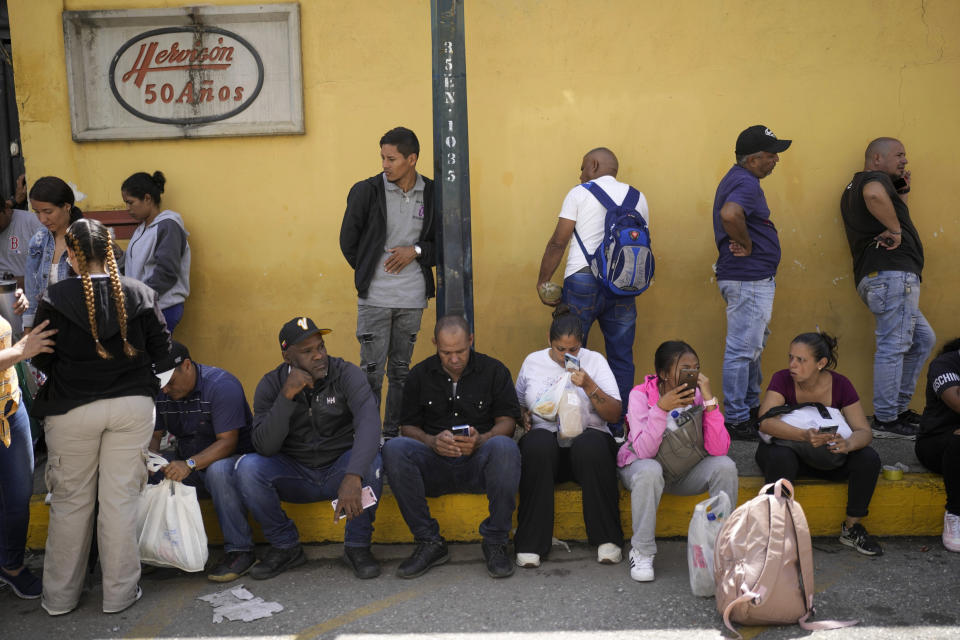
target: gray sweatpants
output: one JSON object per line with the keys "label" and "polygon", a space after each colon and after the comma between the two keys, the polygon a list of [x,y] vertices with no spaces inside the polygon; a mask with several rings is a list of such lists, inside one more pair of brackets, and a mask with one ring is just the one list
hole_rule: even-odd
{"label": "gray sweatpants", "polygon": [[620,480],[631,492],[632,529],[633,533],[631,540],[633,548],[643,555],[655,555],[657,549],[655,540],[656,514],[663,491],[676,495],[698,495],[708,490],[711,497],[718,496],[720,491],[725,491],[730,499],[732,508],[736,506],[738,491],[738,474],[735,462],[727,456],[708,456],[691,469],[684,478],[670,484],[665,484],[660,464],[655,459],[639,459],[619,469]]}

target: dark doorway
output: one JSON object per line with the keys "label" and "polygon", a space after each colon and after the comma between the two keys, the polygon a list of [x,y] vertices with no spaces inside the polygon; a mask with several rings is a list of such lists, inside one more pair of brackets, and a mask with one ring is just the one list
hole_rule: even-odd
{"label": "dark doorway", "polygon": [[24,172],[24,164],[20,138],[19,118],[14,85],[14,74],[7,0],[0,0],[0,66],[2,70],[0,77],[0,195],[7,199],[13,195],[17,177]]}

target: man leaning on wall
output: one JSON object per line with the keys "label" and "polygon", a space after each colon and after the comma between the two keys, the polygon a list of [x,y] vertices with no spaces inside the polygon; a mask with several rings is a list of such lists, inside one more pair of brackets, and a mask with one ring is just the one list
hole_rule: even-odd
{"label": "man leaning on wall", "polygon": [[[594,253],[603,241],[607,210],[583,184],[592,182],[600,187],[614,203],[623,203],[631,186],[617,180],[618,159],[610,149],[599,147],[588,152],[582,159],[579,185],[570,190],[563,201],[556,227],[544,251],[536,287],[544,305],[555,306],[561,302],[568,304],[581,323],[583,334],[583,346],[586,346],[591,325],[596,321],[604,338],[607,359],[616,380],[622,403],[621,417],[627,410],[627,399],[634,383],[633,345],[636,326],[636,304],[634,296],[617,296],[608,291],[588,267],[588,258],[577,242],[572,242],[576,232],[587,252]],[[570,249],[567,258],[561,299],[551,300],[543,295],[544,285],[548,283],[556,270],[568,245]],[[641,192],[635,209],[649,225],[649,214],[645,196]],[[619,424],[611,424],[611,431],[616,437],[623,433],[622,419]]]}
{"label": "man leaning on wall", "polygon": [[384,134],[379,143],[383,172],[354,184],[349,193],[340,233],[340,245],[343,255],[354,270],[358,301],[357,337],[360,343],[361,368],[366,375],[379,407],[381,402],[383,378],[386,371],[389,382],[383,426],[383,438],[388,439],[397,435],[403,387],[407,377],[423,311],[435,291],[432,267],[436,264],[433,201],[433,181],[417,173],[416,166],[420,149],[416,135],[409,129],[397,127]]}
{"label": "man leaning on wall", "polygon": [[842,195],[841,210],[847,237],[853,258],[854,278],[858,293],[876,319],[873,395],[874,412],[873,427],[875,437],[915,439],[919,429],[920,416],[909,409],[916,383],[926,359],[935,344],[935,334],[919,308],[920,281],[924,260],[922,243],[911,218],[907,202],[911,186],[911,173],[905,169],[907,161],[904,145],[894,138],[882,137],[872,141],[866,148],[864,170],[856,173]]}
{"label": "man leaning on wall", "polygon": [[775,277],[781,255],[779,240],[760,181],[771,173],[779,160],[778,154],[790,147],[792,140],[780,140],[764,125],[754,125],[739,133],[735,149],[736,163],[723,178],[717,188],[713,209],[713,224],[718,255],[715,267],[718,287],[726,305],[727,330],[724,353],[722,384],[726,425],[732,439],[758,440],[756,422],[761,386],[761,355],[768,337],[775,290]]}

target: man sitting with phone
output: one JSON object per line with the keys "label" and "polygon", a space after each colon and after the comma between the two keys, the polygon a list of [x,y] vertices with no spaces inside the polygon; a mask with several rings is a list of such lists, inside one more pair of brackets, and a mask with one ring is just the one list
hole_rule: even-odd
{"label": "man sitting with phone", "polygon": [[332,518],[337,522],[345,515],[344,559],[359,579],[379,576],[380,567],[370,550],[376,507],[369,494],[378,499],[382,492],[381,461],[378,451],[381,425],[376,402],[365,377],[358,366],[328,355],[323,338],[331,329],[319,329],[310,317],[296,317],[285,323],[279,335],[283,363],[263,376],[255,391],[252,442],[257,453],[244,456],[238,462],[236,472],[244,502],[261,527],[271,546],[262,560],[249,571],[254,579],[267,579],[306,562],[295,524],[282,510],[281,501],[304,503],[337,499]]}
{"label": "man sitting with phone", "polygon": [[444,316],[437,321],[433,340],[438,352],[412,368],[405,384],[400,424],[400,437],[389,440],[383,445],[383,458],[392,491],[416,544],[413,554],[398,566],[397,577],[415,578],[450,558],[436,520],[431,517],[426,498],[457,492],[487,493],[490,516],[479,525],[487,571],[494,578],[511,576],[515,569],[507,550],[520,475],[520,451],[512,438],[520,412],[511,374],[500,361],[472,350],[473,336],[465,319],[459,316]]}

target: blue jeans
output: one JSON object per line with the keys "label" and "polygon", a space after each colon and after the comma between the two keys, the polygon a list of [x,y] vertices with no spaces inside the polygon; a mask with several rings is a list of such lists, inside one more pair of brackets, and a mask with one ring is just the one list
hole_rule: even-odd
{"label": "blue jeans", "polygon": [[8,418],[11,435],[11,444],[9,448],[0,443],[0,567],[7,569],[16,569],[23,566],[25,548],[30,512],[29,504],[33,489],[33,476],[34,464],[33,447],[29,419],[24,405],[21,403],[16,412]]}
{"label": "blue jeans", "polygon": [[[327,467],[313,468],[303,465],[286,455],[263,456],[255,453],[243,455],[236,466],[236,474],[244,502],[261,526],[268,542],[276,548],[289,549],[299,545],[299,535],[294,523],[281,508],[281,500],[294,503],[309,503],[337,499],[339,487],[344,477],[352,451],[348,450]],[[362,515],[346,522],[344,540],[345,547],[370,547],[377,504],[364,510]],[[381,459],[378,454],[363,475],[363,484],[371,486],[379,501],[382,495]],[[327,505],[320,505],[321,513],[332,519],[334,511]]]}
{"label": "blue jeans", "polygon": [[899,271],[880,271],[876,275],[864,277],[857,285],[858,294],[876,318],[876,349],[874,361],[873,401],[875,417],[883,421],[891,421],[908,408],[925,360],[935,345],[936,335],[919,309],[920,281],[916,274]]}
{"label": "blue jeans", "polygon": [[166,322],[168,332],[172,335],[176,327],[182,318],[184,310],[184,306],[182,302],[162,310],[162,313]]}
{"label": "blue jeans", "polygon": [[724,398],[724,414],[727,422],[736,423],[747,421],[750,417],[750,410],[760,405],[761,379],[761,355],[768,337],[775,290],[775,279],[771,277],[757,281],[719,280],[717,284],[726,305],[727,330],[722,373],[722,386]]}
{"label": "blue jeans", "polygon": [[485,541],[495,544],[506,544],[509,540],[520,477],[520,451],[513,439],[505,436],[494,436],[485,442],[473,455],[454,458],[439,455],[420,441],[406,437],[393,438],[384,444],[382,453],[391,488],[404,519],[417,543],[442,540],[437,521],[431,517],[426,498],[457,492],[486,493],[489,505],[489,516],[479,525],[479,532]]}
{"label": "blue jeans", "polygon": [[228,552],[239,551],[249,551],[254,548],[251,528],[246,516],[247,511],[242,499],[237,480],[236,466],[242,455],[234,455],[216,461],[203,470],[194,471],[184,480],[184,484],[197,487],[199,493],[208,493],[212,499],[224,539],[224,550]]}
{"label": "blue jeans", "polygon": [[587,339],[591,325],[596,320],[604,337],[606,357],[617,383],[622,405],[621,416],[626,415],[628,396],[634,384],[633,344],[636,324],[636,305],[634,296],[615,296],[606,290],[591,273],[575,273],[565,279],[562,294],[562,301],[570,306],[572,312],[579,318],[584,335],[583,346],[587,346]]}

